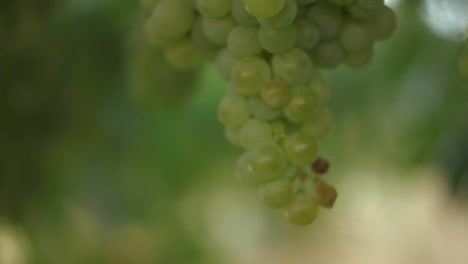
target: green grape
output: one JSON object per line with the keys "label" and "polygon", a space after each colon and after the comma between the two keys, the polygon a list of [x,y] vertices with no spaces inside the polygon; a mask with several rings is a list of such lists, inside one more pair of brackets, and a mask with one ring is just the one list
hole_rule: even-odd
{"label": "green grape", "polygon": [[227,47],[231,54],[236,57],[241,58],[258,55],[262,53],[262,47],[258,38],[258,28],[239,26],[235,26],[231,31],[228,36]]}
{"label": "green grape", "polygon": [[293,189],[291,184],[288,179],[283,177],[274,181],[265,184],[260,187],[259,192],[261,199],[264,203],[270,207],[275,208],[281,208],[285,207],[290,204],[294,197]]}
{"label": "green grape", "polygon": [[254,174],[252,164],[252,156],[253,156],[251,151],[248,151],[241,155],[237,162],[237,167],[236,165],[238,177],[242,179],[243,182],[252,187],[257,187],[262,183],[261,179]]}
{"label": "green grape", "polygon": [[162,36],[173,37],[181,37],[190,31],[193,26],[195,19],[195,15],[192,9],[185,4],[180,0],[163,0],[155,7],[151,16],[148,21],[149,25],[148,26],[150,31],[158,32]]}
{"label": "green grape", "polygon": [[344,52],[341,46],[335,41],[321,43],[315,48],[311,54],[311,56],[315,64],[321,68],[326,69],[331,69],[335,68],[340,65],[343,60],[344,56]]}
{"label": "green grape", "polygon": [[195,0],[197,9],[202,15],[207,17],[214,18],[221,18],[229,14],[231,10],[232,2],[232,0]]}
{"label": "green grape", "polygon": [[249,158],[247,166],[248,170],[259,182],[264,183],[269,182],[284,176],[284,175],[288,168],[288,164],[282,148],[275,143],[268,143],[260,145],[249,151]]}
{"label": "green grape", "polygon": [[223,97],[218,106],[218,110],[217,111],[218,115],[218,119],[226,126],[235,128],[241,126],[249,120],[250,114],[247,102],[243,97],[236,95],[232,94],[228,94]]}
{"label": "green grape", "polygon": [[369,25],[355,19],[350,19],[345,20],[342,30],[339,37],[339,42],[342,47],[345,51],[354,52],[361,52],[367,50],[371,48],[373,44],[373,39],[371,29]]}
{"label": "green grape", "polygon": [[143,9],[145,12],[150,13],[154,10],[155,6],[162,0],[139,0],[140,5]]}
{"label": "green grape", "polygon": [[316,96],[310,91],[302,89],[293,89],[292,93],[288,102],[284,107],[284,114],[290,121],[298,123],[311,118],[316,115],[319,109],[319,102]]}
{"label": "green grape", "polygon": [[245,123],[242,127],[240,131],[239,137],[241,145],[246,149],[251,149],[255,147],[269,142],[273,142],[273,135],[271,126],[266,122],[253,118]]}
{"label": "green grape", "polygon": [[260,120],[267,121],[268,121],[281,117],[282,113],[282,111],[281,110],[272,108],[267,105],[261,98],[256,96],[252,96],[248,101],[248,103],[250,111],[254,117]]}
{"label": "green grape", "polygon": [[169,46],[176,42],[180,41],[183,37],[184,36],[177,36],[165,35],[160,32],[154,27],[154,23],[153,18],[152,20],[151,17],[147,21],[144,26],[144,32],[146,39],[148,43],[155,47],[160,48]]}
{"label": "green grape", "polygon": [[298,0],[297,3],[298,3],[297,8],[297,13],[295,19],[295,21],[302,20],[306,19],[307,15],[308,7],[308,5],[300,4]]}
{"label": "green grape", "polygon": [[337,37],[341,29],[342,22],[343,18],[342,12],[340,8],[334,5],[327,2],[320,2],[316,4],[309,7],[307,14],[307,19],[313,23],[319,28],[321,41],[331,40]]}
{"label": "green grape", "polygon": [[374,39],[379,41],[387,39],[391,37],[395,31],[397,27],[397,18],[395,13],[392,9],[387,6],[383,6],[379,12],[376,16],[370,23],[372,27],[372,34]]}
{"label": "green grape", "polygon": [[308,166],[313,163],[319,154],[319,146],[318,142],[316,138],[304,132],[296,132],[289,136],[284,143],[285,152],[290,162],[298,166]]}
{"label": "green grape", "polygon": [[315,78],[312,78],[310,82],[308,83],[307,88],[314,93],[318,100],[322,105],[327,104],[330,100],[332,95],[332,91],[330,83],[322,76],[320,75]]}
{"label": "green grape", "polygon": [[200,48],[202,52],[206,57],[210,57],[210,58],[217,53],[220,48],[220,46],[211,41],[206,35],[203,29],[202,22],[202,18],[200,15],[199,18],[196,20],[190,36],[196,45]]}
{"label": "green grape", "polygon": [[244,5],[247,11],[252,15],[258,18],[270,18],[276,15],[280,12],[284,5],[286,0],[243,0]]}
{"label": "green grape", "polygon": [[276,15],[270,18],[266,18],[266,19],[259,18],[258,20],[262,26],[266,27],[275,28],[280,28],[285,27],[292,24],[297,13],[297,4],[295,0],[286,0],[284,5],[280,12]]}
{"label": "green grape", "polygon": [[227,49],[224,49],[220,51],[216,57],[215,63],[218,71],[224,79],[229,80],[230,78],[231,71],[233,66],[237,60]]}
{"label": "green grape", "polygon": [[291,24],[287,26],[282,28],[272,28],[261,26],[261,27],[258,33],[258,37],[260,41],[261,45],[265,50],[274,54],[282,53],[287,51],[293,47],[296,42],[296,29],[294,25]]}
{"label": "green grape", "polygon": [[191,70],[198,66],[201,60],[201,53],[199,48],[190,38],[186,38],[166,48],[164,52],[166,59],[170,65],[176,69],[181,70]]}
{"label": "green grape", "polygon": [[302,126],[301,131],[309,135],[320,139],[325,137],[331,133],[334,127],[334,119],[332,113],[327,109],[322,108],[314,118],[305,121]]}
{"label": "green grape", "polygon": [[351,4],[355,2],[357,0],[327,0],[331,3],[335,5],[342,6],[350,5]]}
{"label": "green grape", "polygon": [[458,67],[460,74],[464,77],[468,77],[468,50],[465,50],[461,55],[459,58],[458,63]]}
{"label": "green grape", "polygon": [[260,93],[263,100],[269,107],[277,108],[281,107],[286,104],[289,98],[289,88],[286,82],[280,79],[276,78],[265,82],[261,89]]}
{"label": "green grape", "polygon": [[202,18],[202,26],[205,33],[209,40],[217,44],[224,45],[227,43],[227,39],[230,31],[237,25],[231,16],[227,16],[223,18],[216,19],[205,17]]}
{"label": "green grape", "polygon": [[242,0],[232,0],[232,15],[234,19],[238,24],[242,26],[255,27],[259,25],[259,23],[257,19],[248,12],[247,11],[244,5]]}
{"label": "green grape", "polygon": [[371,47],[370,49],[360,52],[346,52],[344,56],[344,64],[351,68],[358,68],[362,67],[366,65],[370,62],[373,57],[373,50]]}
{"label": "green grape", "polygon": [[235,128],[226,126],[225,129],[225,137],[228,141],[230,143],[235,146],[241,147],[240,142],[239,136],[240,130],[239,128]]}
{"label": "green grape", "polygon": [[315,198],[308,194],[302,193],[298,193],[295,197],[291,204],[287,208],[285,212],[285,216],[289,221],[291,223],[297,225],[306,225],[312,223],[316,218],[318,214],[318,204]]}
{"label": "green grape", "polygon": [[309,21],[304,19],[303,19],[296,21],[295,26],[296,26],[297,38],[297,42],[296,44],[298,48],[305,50],[310,50],[315,47],[318,43],[320,39],[320,33],[319,29],[316,25]]}
{"label": "green grape", "polygon": [[264,60],[258,57],[249,57],[238,60],[233,66],[231,72],[231,80],[234,86],[235,91],[240,94],[247,95],[252,95],[258,93],[261,89],[265,82],[271,79],[271,73],[269,64]]}
{"label": "green grape", "polygon": [[281,54],[277,54],[273,56],[272,62],[272,66],[275,76],[281,78],[290,84],[294,85],[298,84],[302,84],[308,81],[311,75],[319,73],[308,57],[301,49],[293,48],[287,52]]}
{"label": "green grape", "polygon": [[356,0],[354,3],[348,6],[348,10],[351,15],[356,18],[361,19],[369,19],[377,15],[382,7],[384,7],[384,0]]}

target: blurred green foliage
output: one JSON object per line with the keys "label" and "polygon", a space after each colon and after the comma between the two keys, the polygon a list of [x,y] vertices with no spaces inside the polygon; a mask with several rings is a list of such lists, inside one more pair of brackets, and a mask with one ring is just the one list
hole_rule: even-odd
{"label": "blurred green foliage", "polygon": [[[22,226],[31,239],[31,263],[219,263],[216,256],[196,240],[180,215],[181,199],[201,186],[216,188],[236,182],[232,174],[234,161],[239,152],[225,141],[222,127],[216,119],[216,106],[227,85],[208,62],[195,72],[175,72],[165,63],[160,52],[146,45],[141,33],[143,15],[135,2],[120,0],[111,1],[59,0],[7,0],[0,3],[0,217]],[[401,26],[393,39],[378,46],[374,60],[367,68],[357,71],[341,68],[328,74],[334,88],[332,108],[337,118],[335,133],[323,142],[324,155],[332,161],[336,172],[343,171],[358,156],[376,156],[409,170],[425,163],[435,163],[447,170],[455,194],[467,195],[468,191],[468,85],[455,71],[459,43],[437,38],[416,14],[419,6],[415,1],[405,1],[397,8]],[[225,173],[212,172],[221,163]],[[338,172],[331,177],[340,178]]]}

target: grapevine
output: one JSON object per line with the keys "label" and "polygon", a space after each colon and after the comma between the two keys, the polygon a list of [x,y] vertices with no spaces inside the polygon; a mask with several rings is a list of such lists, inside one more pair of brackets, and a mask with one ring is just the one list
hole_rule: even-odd
{"label": "grapevine", "polygon": [[[206,59],[214,61],[221,76],[229,82],[225,95],[220,101],[217,111],[219,120],[225,127],[225,135],[229,142],[245,150],[237,162],[237,174],[248,184],[258,189],[262,201],[269,207],[282,209],[286,218],[293,224],[306,225],[314,221],[318,214],[319,207],[332,208],[338,195],[336,189],[321,177],[328,171],[329,162],[321,157],[320,141],[332,132],[334,125],[333,115],[328,106],[331,96],[331,86],[321,71],[333,69],[343,64],[351,68],[359,68],[368,64],[374,55],[375,42],[388,39],[396,29],[397,19],[394,11],[384,4],[384,0],[142,0],[141,5],[148,15],[144,26],[144,30],[149,43],[164,50],[165,59],[173,68],[184,71],[196,68]],[[460,71],[467,73],[467,58],[460,62]]]}

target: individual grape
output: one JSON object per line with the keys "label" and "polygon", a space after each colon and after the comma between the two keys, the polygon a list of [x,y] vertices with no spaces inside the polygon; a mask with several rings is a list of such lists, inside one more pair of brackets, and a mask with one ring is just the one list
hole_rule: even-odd
{"label": "individual grape", "polygon": [[232,15],[235,21],[241,26],[254,27],[258,26],[259,24],[258,20],[247,11],[243,3],[243,0],[232,0]]}
{"label": "individual grape", "polygon": [[248,185],[252,187],[258,187],[262,182],[255,174],[253,171],[252,162],[252,152],[248,151],[241,155],[237,163],[237,173],[240,178]]}
{"label": "individual grape", "polygon": [[323,138],[330,134],[334,127],[334,119],[332,113],[327,109],[322,108],[314,117],[310,119],[305,121],[302,125],[301,131],[306,134],[319,139]]}
{"label": "individual grape", "polygon": [[267,105],[274,108],[278,108],[283,106],[288,101],[289,97],[289,88],[287,84],[283,80],[276,78],[265,82],[261,89],[260,93],[263,100]]}
{"label": "individual grape", "polygon": [[228,36],[227,47],[231,54],[236,57],[241,58],[258,55],[262,52],[262,47],[258,38],[258,32],[259,32],[258,28],[239,26],[235,26],[231,31]]}
{"label": "individual grape", "polygon": [[231,10],[232,4],[232,0],[195,0],[197,9],[202,15],[207,17],[214,18],[221,18],[229,14]]}
{"label": "individual grape", "polygon": [[243,0],[244,5],[247,11],[252,15],[258,18],[270,18],[276,15],[280,12],[284,5],[286,0]]}
{"label": "individual grape", "polygon": [[157,26],[155,29],[154,24],[154,23],[151,18],[146,21],[146,22],[144,26],[144,32],[146,39],[148,43],[155,47],[160,48],[166,47],[171,45],[176,42],[181,40],[184,37],[180,36],[165,35],[158,31],[157,30]]}
{"label": "individual grape", "polygon": [[343,60],[344,56],[344,52],[341,46],[335,41],[331,41],[322,43],[321,43],[315,48],[311,54],[312,59],[317,66],[324,69],[331,69],[335,68],[340,65]]}
{"label": "individual grape", "polygon": [[235,91],[241,94],[246,95],[252,95],[258,93],[266,81],[267,82],[271,77],[271,72],[268,63],[264,60],[258,57],[249,57],[238,60],[233,66],[231,73],[231,80],[234,86]]}
{"label": "individual grape", "polygon": [[284,114],[290,121],[299,123],[307,119],[310,119],[316,115],[319,109],[319,102],[316,96],[312,92],[301,89],[298,90],[294,89],[287,104],[284,107]]}
{"label": "individual grape", "polygon": [[264,18],[266,19],[259,18],[258,20],[262,26],[266,27],[275,28],[280,28],[285,27],[292,24],[293,21],[296,16],[297,12],[297,4],[295,0],[286,0],[284,5],[280,12],[276,15],[270,18]]}
{"label": "individual grape", "polygon": [[208,38],[213,42],[217,44],[224,45],[227,43],[227,39],[230,31],[237,25],[231,16],[227,16],[219,19],[215,19],[207,17],[202,17],[202,26],[205,33]]}
{"label": "individual grape", "polygon": [[315,47],[318,43],[320,39],[320,32],[317,26],[308,20],[303,19],[302,20],[298,20],[295,24],[296,28],[297,42],[296,44],[298,48],[305,50],[310,50]]}
{"label": "individual grape", "polygon": [[374,39],[379,41],[387,39],[391,37],[395,31],[397,26],[397,18],[395,12],[389,7],[384,5],[379,12],[375,17],[370,23],[371,24],[372,34]]}
{"label": "individual grape", "polygon": [[322,105],[326,104],[330,101],[332,94],[331,86],[329,82],[323,76],[319,75],[317,77],[313,78],[310,79],[312,80],[308,83],[307,88],[314,93],[318,100]]}
{"label": "individual grape", "polygon": [[236,95],[232,94],[228,94],[223,97],[218,106],[218,119],[226,126],[235,128],[241,126],[249,120],[250,114],[247,102],[243,97]]}
{"label": "individual grape", "polygon": [[297,3],[298,3],[297,8],[297,13],[295,18],[294,21],[303,20],[305,20],[307,16],[308,6],[309,5],[300,4],[298,0]]}
{"label": "individual grape", "polygon": [[307,166],[311,164],[319,155],[319,146],[318,142],[316,138],[304,132],[296,132],[289,136],[284,143],[284,147],[286,155],[290,162],[298,166]]}
{"label": "individual grape", "polygon": [[249,109],[253,116],[259,120],[268,121],[275,119],[281,116],[283,112],[279,109],[274,109],[268,106],[261,98],[256,96],[252,96],[248,101]]}
{"label": "individual grape", "polygon": [[285,212],[285,216],[289,221],[291,223],[297,225],[306,225],[312,223],[316,218],[318,214],[318,204],[314,197],[308,194],[302,193],[298,193],[295,197],[292,202],[287,208]]}
{"label": "individual grape", "polygon": [[326,173],[328,171],[329,167],[329,162],[326,160],[320,157],[318,157],[314,162],[311,167],[313,171],[317,174],[321,175]]}
{"label": "individual grape", "polygon": [[285,174],[288,168],[287,160],[281,147],[275,143],[269,142],[271,143],[267,143],[259,145],[250,151],[249,167],[252,173],[260,182],[264,183],[272,181],[281,177]]}
{"label": "individual grape", "polygon": [[369,19],[376,16],[381,8],[384,7],[384,0],[356,0],[354,3],[348,6],[348,10],[351,15],[356,18],[361,19]]}
{"label": "individual grape", "polygon": [[350,5],[351,4],[355,2],[357,0],[327,0],[331,3],[335,5],[342,6]]}
{"label": "individual grape", "polygon": [[220,46],[211,41],[206,35],[203,29],[202,21],[202,17],[200,15],[199,17],[195,22],[190,36],[191,38],[194,42],[201,50],[204,55],[211,57],[220,49]]}
{"label": "individual grape", "polygon": [[271,28],[263,26],[260,29],[258,33],[258,37],[260,41],[261,45],[265,50],[274,54],[282,53],[287,51],[293,47],[296,42],[296,29],[294,25],[291,24],[287,26],[282,28]]}
{"label": "individual grape", "polygon": [[176,69],[185,71],[187,70],[191,70],[198,66],[201,60],[201,56],[199,47],[190,39],[186,38],[166,48],[164,52],[166,60],[172,67]]}
{"label": "individual grape", "polygon": [[352,68],[358,68],[362,67],[366,65],[370,62],[373,57],[373,48],[360,52],[345,52],[344,59],[344,64],[349,67]]}
{"label": "individual grape", "polygon": [[285,178],[282,178],[265,184],[260,187],[259,192],[261,199],[264,203],[270,207],[275,208],[282,208],[290,204],[294,197],[293,189],[291,184],[289,180]]}
{"label": "individual grape", "polygon": [[237,60],[227,49],[223,49],[217,55],[215,63],[218,71],[222,76],[225,80],[229,80],[230,78],[231,71],[233,66]]}
{"label": "individual grape", "polygon": [[240,130],[239,128],[236,128],[225,126],[225,137],[228,141],[230,143],[235,146],[241,147],[240,142],[239,136]]}
{"label": "individual grape", "polygon": [[273,142],[273,134],[271,126],[266,122],[253,118],[252,118],[243,125],[240,131],[239,137],[240,141],[242,147],[246,149],[251,149],[255,147],[269,142]]}
{"label": "individual grape", "polygon": [[317,201],[322,207],[327,208],[331,208],[333,207],[337,197],[337,192],[335,188],[322,180],[317,178],[314,182],[315,188],[315,193]]}
{"label": "individual grape", "polygon": [[308,8],[307,19],[313,23],[319,28],[321,40],[324,41],[331,40],[337,37],[341,29],[342,22],[343,18],[342,12],[340,8],[334,5],[327,2],[320,2]]}
{"label": "individual grape", "polygon": [[149,31],[153,31],[157,32],[162,36],[172,37],[172,38],[185,36],[184,35],[189,32],[193,25],[195,20],[195,16],[193,10],[185,4],[180,0],[163,0],[158,3],[154,9],[152,14],[148,21]]}
{"label": "individual grape", "polygon": [[308,81],[311,75],[315,75],[318,71],[311,62],[306,53],[299,49],[294,48],[284,53],[274,55],[272,61],[272,66],[274,74],[278,77],[283,79],[288,83],[294,85],[298,84],[302,84]]}
{"label": "individual grape", "polygon": [[345,51],[354,52],[360,52],[368,50],[372,47],[373,43],[373,39],[371,29],[369,25],[355,19],[346,19],[343,25],[343,27],[339,37],[339,42],[342,47]]}

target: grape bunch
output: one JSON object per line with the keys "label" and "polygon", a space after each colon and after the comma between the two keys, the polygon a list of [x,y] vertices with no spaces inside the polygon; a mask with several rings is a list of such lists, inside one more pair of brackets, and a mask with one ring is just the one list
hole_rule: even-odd
{"label": "grape bunch", "polygon": [[219,119],[225,127],[225,135],[229,142],[245,150],[237,162],[237,174],[248,184],[258,189],[262,201],[271,208],[282,208],[287,219],[293,224],[304,225],[313,222],[317,215],[319,206],[326,208],[332,207],[337,196],[335,188],[324,181],[321,176],[328,170],[328,162],[320,157],[319,141],[325,137],[333,130],[334,122],[333,116],[327,105],[331,97],[331,86],[320,70],[331,70],[343,64],[351,68],[363,67],[372,59],[374,43],[389,38],[396,29],[397,21],[395,13],[380,0],[142,0],[143,7],[149,11],[145,26],[145,33],[150,43],[163,49],[167,62],[178,70],[189,70],[197,66],[205,59],[214,61],[220,74],[229,82],[225,96],[221,99],[217,111]]}
{"label": "grape bunch", "polygon": [[458,63],[458,68],[460,73],[463,77],[468,78],[468,37],[466,37],[465,40],[462,52],[459,58]]}

